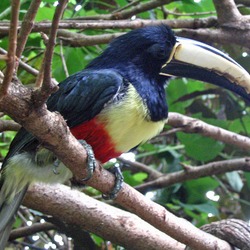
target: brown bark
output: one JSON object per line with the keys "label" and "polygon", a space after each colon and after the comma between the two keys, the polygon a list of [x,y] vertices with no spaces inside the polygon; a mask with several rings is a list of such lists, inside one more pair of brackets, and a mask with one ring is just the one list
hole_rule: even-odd
{"label": "brown bark", "polygon": [[24,201],[24,205],[52,216],[69,224],[73,224],[82,230],[86,231],[90,231],[102,237],[125,247],[128,249],[146,249],[151,250],[155,249],[182,250],[184,246],[158,230],[136,216],[127,212],[93,199],[78,191],[74,190],[62,185],[56,185],[52,186],[35,184],[28,192]]}
{"label": "brown bark", "polygon": [[202,226],[202,228],[201,229],[222,239],[225,240],[235,247],[242,250],[248,250],[250,245],[250,227],[249,223],[236,219],[226,219],[228,220],[223,220]]}

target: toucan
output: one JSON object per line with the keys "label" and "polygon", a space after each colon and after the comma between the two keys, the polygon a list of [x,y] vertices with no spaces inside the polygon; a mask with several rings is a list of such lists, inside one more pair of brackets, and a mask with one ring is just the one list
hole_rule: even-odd
{"label": "toucan", "polygon": [[[161,25],[157,26],[149,26],[133,30],[113,40],[103,53],[87,65],[85,69],[70,76],[59,84],[59,90],[50,96],[47,102],[48,110],[58,112],[63,116],[73,135],[79,140],[83,140],[92,147],[96,160],[103,163],[118,156],[122,153],[134,148],[158,134],[163,128],[168,116],[168,107],[166,99],[165,88],[167,81],[172,77],[186,77],[208,82],[233,91],[249,101],[250,97],[250,75],[238,63],[222,52],[210,46],[200,42],[176,36],[168,26]],[[15,214],[29,185],[35,181],[51,183],[64,182],[72,177],[72,173],[34,136],[22,127],[12,142],[8,153],[2,165],[0,185],[0,249],[4,249]]]}

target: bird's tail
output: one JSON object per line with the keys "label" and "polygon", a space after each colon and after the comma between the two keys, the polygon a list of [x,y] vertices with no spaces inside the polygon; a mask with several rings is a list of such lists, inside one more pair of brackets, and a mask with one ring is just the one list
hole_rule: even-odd
{"label": "bird's tail", "polygon": [[1,188],[0,195],[0,250],[4,250],[7,242],[9,238],[10,230],[11,232],[12,225],[14,222],[15,213],[16,213],[20,205],[27,190],[28,186],[25,186],[20,192],[16,194],[12,201],[9,202],[5,202],[7,201],[2,199],[4,199],[4,195],[2,195],[2,190]]}
{"label": "bird's tail", "polygon": [[25,179],[25,172],[22,172],[22,162],[23,164],[22,158],[17,155],[9,159],[4,161],[0,175],[0,250],[4,250],[7,242],[9,238],[10,230],[11,232],[12,225],[15,219],[15,215],[22,201],[25,194],[30,183],[26,177]]}

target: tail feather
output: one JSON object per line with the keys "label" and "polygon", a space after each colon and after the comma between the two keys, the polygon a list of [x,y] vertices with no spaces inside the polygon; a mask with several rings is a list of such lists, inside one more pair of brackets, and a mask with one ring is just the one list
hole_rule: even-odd
{"label": "tail feather", "polygon": [[0,212],[0,250],[4,250],[7,242],[8,241],[10,232],[15,219],[14,218],[17,211],[20,205],[27,190],[28,186],[25,187],[25,188],[21,190],[18,194],[16,194],[13,200],[9,203],[7,203],[1,200],[1,195],[0,198],[0,203],[2,203],[1,209]]}
{"label": "tail feather", "polygon": [[14,222],[14,215],[9,222],[1,232],[0,230],[0,250],[4,250],[6,245],[9,238],[10,233],[12,226],[12,225]]}

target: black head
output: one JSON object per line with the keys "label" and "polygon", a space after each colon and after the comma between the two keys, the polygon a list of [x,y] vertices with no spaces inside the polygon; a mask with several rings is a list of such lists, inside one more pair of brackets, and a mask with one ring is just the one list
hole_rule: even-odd
{"label": "black head", "polygon": [[94,69],[103,68],[109,68],[116,69],[121,72],[128,72],[130,68],[134,71],[141,71],[147,75],[153,76],[157,75],[158,78],[159,73],[162,66],[168,59],[173,48],[176,42],[174,34],[170,28],[164,25],[160,25],[158,26],[149,26],[142,28],[134,30],[126,34],[119,37],[112,41],[107,49],[97,58],[89,64],[88,68],[96,68]]}

